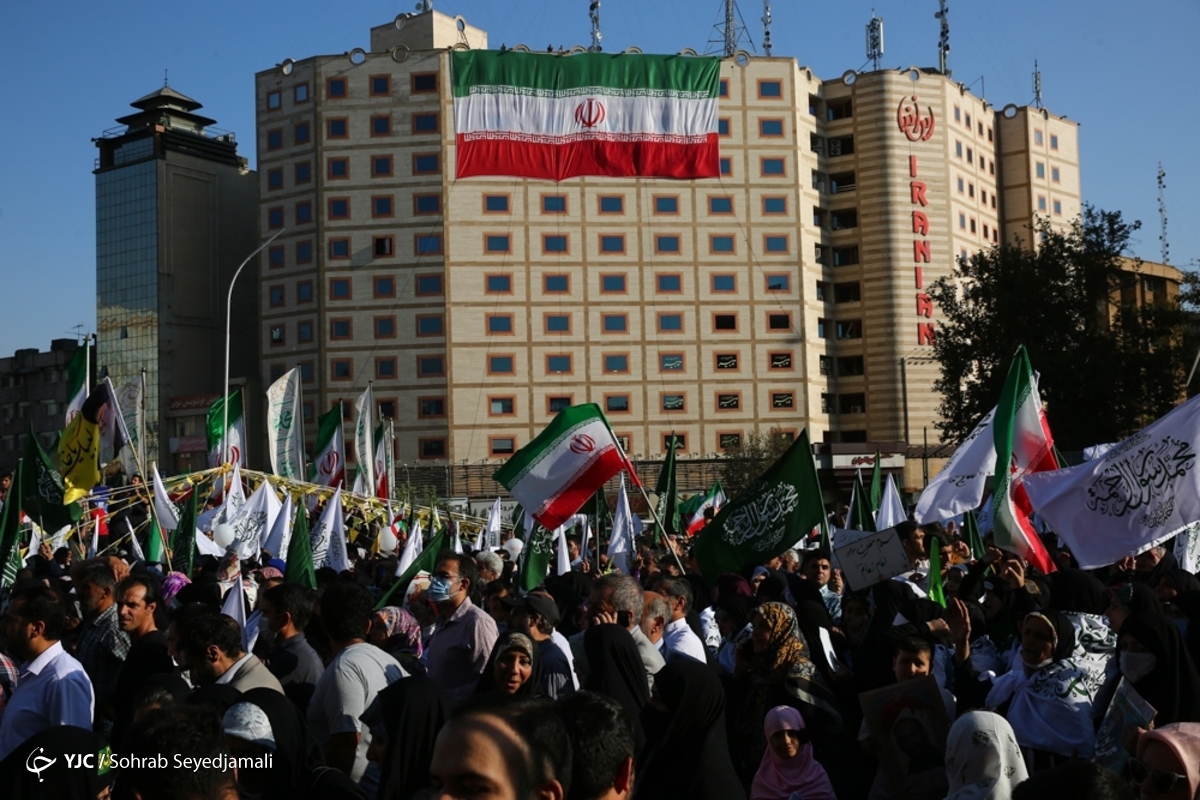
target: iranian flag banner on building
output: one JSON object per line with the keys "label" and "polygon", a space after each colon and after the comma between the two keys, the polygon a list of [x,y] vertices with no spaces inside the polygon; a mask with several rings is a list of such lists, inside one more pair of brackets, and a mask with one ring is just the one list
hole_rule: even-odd
{"label": "iranian flag banner on building", "polygon": [[1020,345],[1011,366],[994,417],[994,439],[996,458],[994,498],[994,530],[996,546],[1018,554],[1047,575],[1056,570],[1055,566],[1031,522],[1032,505],[1023,483],[1024,478],[1033,473],[1059,469],[1053,453],[1053,439],[1043,409],[1036,383],[1025,347]]}
{"label": "iranian flag banner on building", "polygon": [[330,411],[318,418],[318,432],[314,450],[315,454],[312,470],[314,475],[313,482],[323,486],[339,487],[344,484],[345,472],[344,437],[342,426],[343,421],[341,404],[339,401]]}
{"label": "iranian flag banner on building", "polygon": [[452,52],[453,86],[458,178],[485,175],[501,175],[559,181],[582,175],[629,176],[689,179],[719,176],[717,113],[720,59],[708,57],[589,53],[562,55],[507,51],[470,50]]}
{"label": "iranian flag banner on building", "polygon": [[520,504],[544,528],[551,531],[563,524],[608,480],[623,469],[629,472],[632,480],[637,481],[634,470],[612,432],[598,405],[585,404],[566,408],[532,441],[518,451],[493,475],[493,479],[503,484]]}

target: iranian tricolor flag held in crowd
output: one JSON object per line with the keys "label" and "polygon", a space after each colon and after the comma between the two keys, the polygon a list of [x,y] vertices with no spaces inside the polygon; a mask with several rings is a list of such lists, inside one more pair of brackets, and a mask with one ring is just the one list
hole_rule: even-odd
{"label": "iranian tricolor flag held in crowd", "polygon": [[631,176],[691,179],[719,176],[717,112],[720,62],[717,58],[631,54],[583,53],[568,56],[495,50],[467,50],[452,52],[454,106],[458,178],[482,175],[502,175],[559,181],[582,175]]}
{"label": "iranian tricolor flag held in crowd", "polygon": [[624,468],[636,485],[640,485],[633,467],[617,441],[598,405],[590,403],[566,408],[530,443],[518,451],[493,475],[544,529],[553,530],[563,524],[606,482]]}
{"label": "iranian tricolor flag held in crowd", "polygon": [[705,512],[710,508],[715,515],[725,503],[726,498],[719,480],[705,495],[695,495],[679,505],[683,526],[689,536],[694,536],[700,532],[706,524]]}
{"label": "iranian tricolor flag held in crowd", "polygon": [[318,432],[314,451],[313,482],[323,486],[338,487],[344,485],[345,471],[344,436],[342,426],[342,411],[340,401],[330,411],[318,418]]}
{"label": "iranian tricolor flag held in crowd", "polygon": [[90,338],[83,345],[77,349],[67,367],[68,391],[64,425],[69,424],[74,417],[81,411],[89,393],[89,364]]}
{"label": "iranian tricolor flag held in crowd", "polygon": [[210,406],[207,415],[207,428],[208,462],[210,467],[218,466],[226,462],[247,466],[245,447],[246,436],[243,409],[242,392],[240,388],[228,396],[229,407],[228,414],[229,437],[226,445],[223,427],[225,419],[224,410],[225,397],[220,398]]}
{"label": "iranian tricolor flag held in crowd", "polygon": [[994,530],[996,546],[1018,554],[1046,574],[1055,571],[1055,566],[1030,521],[1032,506],[1022,482],[1028,474],[1058,469],[1053,450],[1053,439],[1042,406],[1036,383],[1025,347],[1020,345],[1011,366],[994,417],[996,464],[994,496]]}

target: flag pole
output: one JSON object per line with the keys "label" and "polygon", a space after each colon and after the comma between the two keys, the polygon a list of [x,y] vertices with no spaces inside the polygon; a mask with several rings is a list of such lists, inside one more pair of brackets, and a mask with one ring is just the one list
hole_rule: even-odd
{"label": "flag pole", "polygon": [[[281,234],[285,232],[286,228],[281,228],[247,256],[234,273],[227,294],[224,364],[222,444],[222,461],[227,464],[229,460],[228,416],[229,392],[231,317],[232,293],[238,277],[247,264]],[[245,417],[245,409],[243,409],[243,420]]]}
{"label": "flag pole", "polygon": [[306,441],[304,428],[302,390],[302,380],[300,372],[300,365],[298,361],[296,366],[297,374],[297,404],[300,408],[299,423],[301,446],[299,454],[299,472],[302,479],[308,476],[305,460],[305,455]]}
{"label": "flag pole", "polygon": [[140,372],[141,380],[140,405],[141,405],[140,413],[138,417],[138,449],[140,457],[140,464],[146,463],[145,440],[146,422],[145,418],[146,410],[146,371],[143,367]]}
{"label": "flag pole", "polygon": [[670,546],[668,549],[680,571],[682,577],[686,572],[678,555],[675,549],[675,538],[666,534],[661,522],[656,513],[653,504],[651,504],[644,487],[639,483],[637,487],[646,503],[654,524],[658,526],[660,530],[664,530],[664,536],[667,540]]}

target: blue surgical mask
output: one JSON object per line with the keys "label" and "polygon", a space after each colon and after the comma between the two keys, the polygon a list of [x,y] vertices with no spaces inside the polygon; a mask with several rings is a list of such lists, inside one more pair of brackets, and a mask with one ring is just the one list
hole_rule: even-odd
{"label": "blue surgical mask", "polygon": [[434,576],[431,580],[428,590],[427,596],[430,601],[436,603],[449,601],[451,594],[451,587],[454,579]]}

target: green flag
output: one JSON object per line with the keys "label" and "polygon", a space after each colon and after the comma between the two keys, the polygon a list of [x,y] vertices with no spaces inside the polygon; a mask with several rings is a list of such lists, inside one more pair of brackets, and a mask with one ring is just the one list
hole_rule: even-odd
{"label": "green flag", "polygon": [[546,580],[556,538],[553,532],[535,524],[523,548],[521,563],[516,584],[518,589],[527,592],[534,589]]}
{"label": "green flag", "polygon": [[881,465],[882,459],[881,451],[877,450],[875,457],[871,478],[869,490],[869,499],[870,509],[872,513],[878,512],[882,503],[883,487],[883,478]]}
{"label": "green flag", "polygon": [[849,513],[848,528],[854,530],[874,532],[876,528],[869,504],[869,499],[863,485],[861,473],[856,471],[853,499]]}
{"label": "green flag", "polygon": [[940,565],[940,544],[938,539],[935,535],[931,540],[929,547],[930,559],[930,571],[928,580],[929,592],[929,598],[944,608],[946,604]]}
{"label": "green flag", "polygon": [[146,560],[147,564],[163,564],[167,561],[164,557],[163,537],[156,517],[152,517],[147,539]]}
{"label": "green flag", "polygon": [[604,533],[611,523],[611,518],[603,484],[593,495],[586,512],[594,519],[593,546],[597,548],[597,553],[605,537]]}
{"label": "green flag", "polygon": [[20,498],[20,505],[24,512],[44,530],[57,530],[65,526],[72,525],[82,516],[82,508],[76,503],[64,505],[64,486],[61,476],[40,444],[31,425],[27,440],[23,460],[21,479],[16,496]]}
{"label": "green flag", "polygon": [[705,580],[714,585],[719,574],[726,572],[738,572],[749,566],[761,564],[792,547],[820,523],[825,511],[808,434],[806,428],[784,454],[755,482],[734,499],[724,505],[713,520],[695,539],[694,554]]}
{"label": "green flag", "polygon": [[663,463],[655,490],[658,497],[657,515],[661,526],[661,532],[670,536],[676,536],[679,531],[679,504],[677,494],[676,465],[676,437],[672,434],[667,456]]}
{"label": "green flag", "polygon": [[828,515],[824,513],[824,508],[822,508],[822,518],[820,523],[819,544],[819,549],[826,554],[832,554],[832,549],[831,534],[829,528]]}
{"label": "green flag", "polygon": [[986,552],[978,527],[977,517],[973,510],[967,510],[963,516],[963,525],[965,529],[966,537],[974,559],[982,559]]}
{"label": "green flag", "polygon": [[305,505],[301,500],[297,505],[292,534],[287,551],[284,581],[288,583],[298,583],[312,590],[317,588],[307,516]]}
{"label": "green flag", "polygon": [[173,554],[173,565],[176,570],[190,577],[193,569],[196,546],[195,542],[197,511],[197,501],[198,487],[193,487],[184,508],[177,527],[173,533],[170,546]]}
{"label": "green flag", "polygon": [[402,598],[413,578],[422,571],[432,573],[443,551],[449,550],[448,528],[443,527],[440,533],[433,537],[418,556],[408,568],[393,584],[377,603],[375,610],[381,609],[387,606],[392,595],[398,591]]}
{"label": "green flag", "polygon": [[23,560],[20,554],[19,546],[13,546],[3,562],[3,568],[0,574],[0,589],[12,586],[16,581],[16,577],[23,564]]}
{"label": "green flag", "polygon": [[[18,548],[18,539],[20,527],[20,493],[16,491],[10,491],[6,501],[0,511],[0,565],[6,565],[11,552]],[[22,480],[22,474],[23,460],[18,460],[12,483],[13,488],[20,487]]]}

